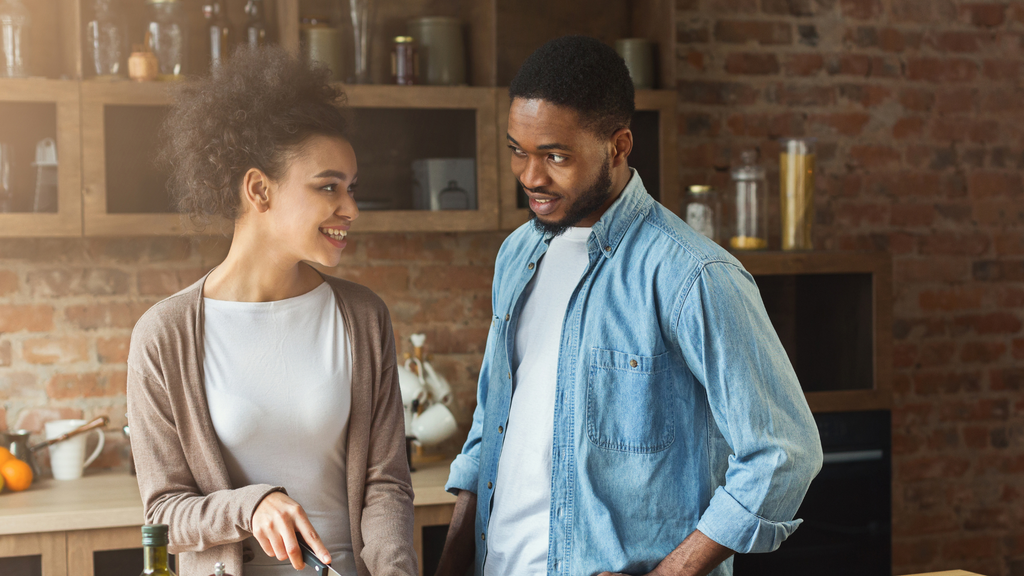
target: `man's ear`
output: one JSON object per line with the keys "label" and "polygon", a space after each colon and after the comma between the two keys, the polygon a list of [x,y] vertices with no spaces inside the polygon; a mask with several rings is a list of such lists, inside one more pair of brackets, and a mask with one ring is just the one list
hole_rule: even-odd
{"label": "man's ear", "polygon": [[631,152],[633,145],[633,138],[631,130],[627,127],[618,129],[611,137],[612,147],[612,166],[616,167],[628,163],[628,157]]}

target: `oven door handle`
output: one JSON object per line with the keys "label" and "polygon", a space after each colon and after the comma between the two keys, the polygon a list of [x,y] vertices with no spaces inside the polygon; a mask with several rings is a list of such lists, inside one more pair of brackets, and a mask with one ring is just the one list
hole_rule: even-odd
{"label": "oven door handle", "polygon": [[883,450],[879,449],[873,450],[850,451],[842,452],[827,452],[823,454],[823,464],[833,464],[872,461],[882,460],[884,456]]}

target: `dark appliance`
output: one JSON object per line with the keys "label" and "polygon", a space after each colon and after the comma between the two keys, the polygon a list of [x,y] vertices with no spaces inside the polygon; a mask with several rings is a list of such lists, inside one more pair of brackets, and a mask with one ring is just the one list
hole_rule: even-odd
{"label": "dark appliance", "polygon": [[813,481],[796,516],[805,521],[775,552],[764,554],[738,554],[734,561],[734,576],[875,576],[892,576],[891,559],[891,417],[889,411],[865,411],[861,412],[819,413],[814,415],[820,433],[824,455],[823,469]]}

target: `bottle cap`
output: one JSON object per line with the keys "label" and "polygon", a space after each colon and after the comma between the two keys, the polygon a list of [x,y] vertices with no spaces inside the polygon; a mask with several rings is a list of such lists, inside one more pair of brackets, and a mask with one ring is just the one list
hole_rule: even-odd
{"label": "bottle cap", "polygon": [[56,142],[51,138],[45,138],[38,142],[36,150],[36,158],[33,166],[57,166]]}
{"label": "bottle cap", "polygon": [[143,546],[168,546],[168,525],[164,524],[156,524],[154,525],[146,525],[142,526],[142,542]]}

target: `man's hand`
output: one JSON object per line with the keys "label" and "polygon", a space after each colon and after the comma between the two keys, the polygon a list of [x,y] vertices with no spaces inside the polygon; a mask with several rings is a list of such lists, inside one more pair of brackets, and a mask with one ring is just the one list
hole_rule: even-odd
{"label": "man's hand", "polygon": [[257,507],[252,518],[252,532],[266,554],[281,561],[290,560],[293,567],[297,570],[302,570],[305,566],[296,536],[297,531],[324,563],[331,563],[330,555],[303,509],[297,502],[282,492],[273,492],[266,496]]}
{"label": "man's hand", "polygon": [[[671,553],[652,571],[647,576],[705,576],[722,562],[734,554],[734,551],[715,542],[696,529]],[[602,572],[597,576],[627,576],[609,572]]]}

